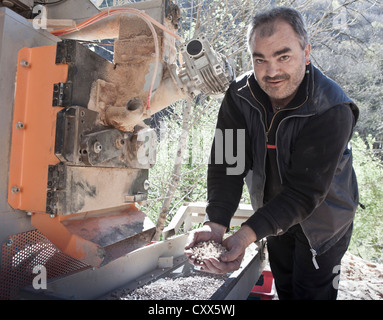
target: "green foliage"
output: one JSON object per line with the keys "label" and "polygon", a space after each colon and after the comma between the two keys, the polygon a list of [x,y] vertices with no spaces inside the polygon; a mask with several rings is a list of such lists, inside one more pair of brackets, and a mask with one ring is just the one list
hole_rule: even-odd
{"label": "green foliage", "polygon": [[370,135],[364,141],[357,132],[352,141],[354,161],[354,166],[358,181],[360,197],[360,201],[365,207],[364,211],[360,206],[356,213],[354,224],[354,229],[350,247],[351,252],[365,259],[371,260],[382,263],[383,261],[383,200],[383,165],[379,158],[375,155],[372,147],[374,141]]}
{"label": "green foliage", "polygon": [[[198,103],[195,103],[193,107],[192,118],[188,132],[187,149],[184,157],[182,161],[181,172],[177,188],[176,188],[167,218],[168,223],[177,211],[184,203],[193,202],[206,202],[206,175],[211,145],[213,139],[218,109],[220,104],[220,100],[202,100]],[[141,209],[152,219],[154,223],[156,222],[172,176],[175,163],[175,157],[182,129],[181,127],[182,121],[183,103],[180,102],[173,105],[167,116],[163,117],[159,124],[160,128],[156,164],[150,171],[149,175],[150,185],[150,191],[148,201]]]}

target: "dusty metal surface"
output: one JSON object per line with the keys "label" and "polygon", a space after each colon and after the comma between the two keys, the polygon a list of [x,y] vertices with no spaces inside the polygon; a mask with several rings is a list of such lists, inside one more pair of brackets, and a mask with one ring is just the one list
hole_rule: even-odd
{"label": "dusty metal surface", "polygon": [[44,213],[34,213],[32,216],[32,224],[51,241],[63,252],[78,260],[95,267],[100,267],[150,242],[155,232],[155,226],[145,214],[139,211],[133,204],[117,208],[114,208],[88,213],[68,215],[57,215],[53,217]]}
{"label": "dusty metal surface", "polygon": [[[132,132],[122,132],[114,128],[101,126],[97,123],[98,113],[83,107],[73,106],[61,110],[57,115],[55,151],[56,155],[62,162],[77,165],[105,167],[117,167],[141,169],[150,169],[154,164],[156,160],[156,136],[154,130],[147,128],[137,128]],[[120,110],[125,108],[115,108]]]}
{"label": "dusty metal surface", "polygon": [[[46,212],[53,214],[65,215],[100,210],[107,208],[112,208],[137,201],[141,201],[146,200],[147,194],[147,190],[145,184],[148,178],[148,171],[144,170],[125,168],[114,168],[71,166],[61,165],[50,167],[55,169],[48,176],[48,183],[52,181],[51,185],[47,188],[47,199]],[[57,172],[57,175],[53,174]]]}

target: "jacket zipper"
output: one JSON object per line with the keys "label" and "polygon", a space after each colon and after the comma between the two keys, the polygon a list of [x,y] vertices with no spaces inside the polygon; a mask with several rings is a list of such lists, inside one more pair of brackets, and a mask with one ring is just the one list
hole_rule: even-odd
{"label": "jacket zipper", "polygon": [[[267,112],[264,106],[255,96],[247,80],[247,84],[251,93],[253,97],[257,102],[264,110],[266,124],[263,124],[265,130],[266,138],[266,145],[268,142],[268,136],[273,124],[273,122],[278,113],[282,111],[293,110],[299,109],[302,106],[308,101],[308,94],[305,99],[301,104],[294,108],[282,109],[278,111],[274,114],[270,124],[270,126],[268,126],[267,116]],[[317,253],[315,249],[313,249],[309,240],[305,233],[304,233],[308,241],[310,246],[310,251],[312,255],[312,261],[315,268],[317,270],[320,268],[316,260]],[[276,130],[275,139],[275,145],[277,145],[278,133],[281,123],[287,119],[295,117],[309,117],[315,114],[307,114],[299,116],[295,115],[287,117],[281,120]],[[283,182],[282,180],[279,163],[278,158],[278,148],[276,148],[276,159],[278,171],[281,183]],[[246,99],[242,95],[241,97],[243,98],[254,108],[260,113],[258,109],[254,106]],[[304,232],[303,227],[302,230]],[[266,155],[265,158],[266,160]]]}
{"label": "jacket zipper", "polygon": [[316,269],[318,270],[319,268],[319,266],[316,260],[317,253],[312,247],[310,250],[312,254],[312,261],[315,268]]}
{"label": "jacket zipper", "polygon": [[[302,226],[302,230],[305,235],[306,238],[309,243],[310,247],[310,251],[312,255],[312,262],[316,270],[320,269],[319,268],[319,264],[318,264],[316,259],[317,253],[316,251],[312,246],[309,239],[305,233]],[[295,115],[296,116],[290,116],[285,118],[281,120],[276,131],[275,139],[275,143],[277,146],[278,142],[278,133],[280,126],[280,124],[284,121],[289,118],[296,117],[308,117],[313,115],[315,114],[306,114],[308,115],[303,115],[299,116]],[[280,177],[281,183],[283,183],[281,175],[279,163],[278,158],[278,147],[276,150],[276,159],[279,177]],[[308,97],[306,97],[306,99],[304,103],[307,101]]]}
{"label": "jacket zipper", "polygon": [[310,247],[310,251],[312,255],[312,262],[316,270],[320,269],[319,268],[319,264],[318,264],[316,259],[317,253],[318,252],[314,249],[313,248],[309,239],[306,234],[302,225],[301,224],[302,231],[306,238],[308,242]]}
{"label": "jacket zipper", "polygon": [[[306,103],[308,99],[308,96],[306,96],[305,100],[301,104],[296,107],[286,109],[282,109],[276,112],[273,116],[269,127],[267,124],[268,124],[267,117],[267,111],[263,104],[256,98],[253,92],[249,83],[247,81],[247,84],[251,93],[253,97],[263,109],[265,114],[265,127],[267,128],[266,133],[266,142],[268,142],[268,135],[273,125],[274,120],[278,113],[282,112],[283,111],[289,111],[298,109]],[[281,122],[285,120],[286,118],[283,118]],[[287,118],[295,117],[293,116],[291,116]],[[310,115],[305,115],[308,116],[312,116]],[[279,129],[279,124],[278,127]]]}
{"label": "jacket zipper", "polygon": [[[260,111],[246,98],[245,97],[238,94],[238,96],[242,98],[243,99],[260,114],[260,118],[262,119],[262,115]],[[263,127],[264,131],[266,134],[266,139],[265,148],[267,151],[268,134],[266,129],[266,125],[265,125],[262,120],[261,123]],[[265,173],[266,165],[266,160],[267,152],[265,152],[264,159],[264,171]],[[264,191],[266,181],[265,177],[264,179],[263,184],[263,189]]]}

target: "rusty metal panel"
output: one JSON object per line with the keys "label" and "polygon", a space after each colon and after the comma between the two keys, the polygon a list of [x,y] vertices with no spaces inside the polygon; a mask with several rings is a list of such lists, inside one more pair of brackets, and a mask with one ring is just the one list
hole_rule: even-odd
{"label": "rusty metal panel", "polygon": [[99,267],[136,249],[150,242],[155,232],[155,226],[151,220],[142,212],[137,209],[132,203],[121,207],[77,214],[63,215],[58,215],[54,216],[43,213],[34,213],[32,216],[32,224],[65,254],[82,261],[92,266]]}
{"label": "rusty metal panel", "polygon": [[97,210],[116,207],[129,203],[146,200],[147,194],[145,183],[148,178],[148,170],[117,168],[87,167],[59,165],[49,167],[46,213],[64,215]]}

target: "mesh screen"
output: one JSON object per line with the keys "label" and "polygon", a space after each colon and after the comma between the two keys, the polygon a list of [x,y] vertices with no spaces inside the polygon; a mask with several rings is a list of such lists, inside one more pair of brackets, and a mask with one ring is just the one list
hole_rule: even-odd
{"label": "mesh screen", "polygon": [[17,299],[21,288],[32,285],[33,279],[37,276],[33,272],[34,266],[45,266],[48,279],[80,271],[89,267],[88,265],[63,253],[59,250],[43,235],[37,230],[27,232],[10,236],[5,244],[3,244],[2,251],[0,271],[0,300]]}

